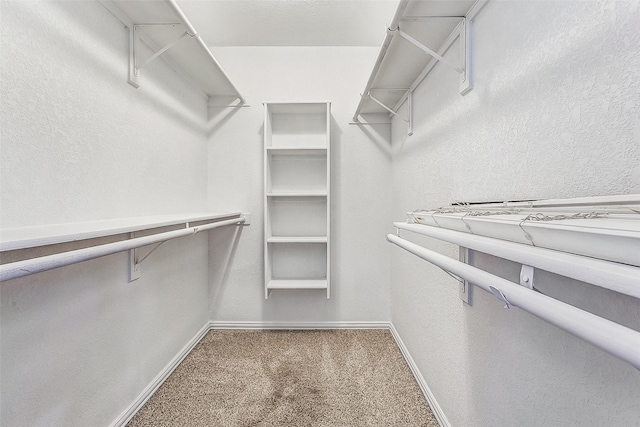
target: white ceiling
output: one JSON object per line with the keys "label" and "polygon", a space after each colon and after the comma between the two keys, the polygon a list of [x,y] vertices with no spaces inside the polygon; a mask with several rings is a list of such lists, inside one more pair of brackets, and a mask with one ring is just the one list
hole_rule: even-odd
{"label": "white ceiling", "polygon": [[398,0],[177,0],[178,4],[208,46],[380,46],[385,36],[386,25],[390,22],[398,4]]}

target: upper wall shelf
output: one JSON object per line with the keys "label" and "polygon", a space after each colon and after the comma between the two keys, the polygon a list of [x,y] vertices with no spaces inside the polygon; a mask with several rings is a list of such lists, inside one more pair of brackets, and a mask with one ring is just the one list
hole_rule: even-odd
{"label": "upper wall shelf", "polygon": [[[488,0],[454,0],[450,1],[432,0],[401,0],[392,21],[388,27],[386,36],[380,50],[375,64],[353,118],[355,124],[369,124],[361,119],[361,114],[386,113],[397,116],[409,124],[408,134],[412,135],[412,93],[439,61],[460,76],[460,93],[465,94],[472,88],[469,62],[469,22]],[[445,53],[457,40],[460,44],[460,59],[443,58]],[[397,111],[408,100],[408,117],[401,116]]]}
{"label": "upper wall shelf", "polygon": [[[100,0],[102,4],[129,29],[129,83],[136,87],[139,87],[139,78],[148,64],[162,55],[165,60],[205,93],[209,97],[237,98],[242,105],[245,101],[197,32],[177,5],[174,0],[148,1]],[[143,40],[155,53],[148,55],[141,54],[140,44]]]}
{"label": "upper wall shelf", "polygon": [[198,213],[146,216],[82,222],[0,229],[0,252],[9,251],[83,240],[153,229],[163,227],[179,225],[187,227],[191,224],[206,221],[214,221],[240,217],[241,213],[237,212],[221,213]]}

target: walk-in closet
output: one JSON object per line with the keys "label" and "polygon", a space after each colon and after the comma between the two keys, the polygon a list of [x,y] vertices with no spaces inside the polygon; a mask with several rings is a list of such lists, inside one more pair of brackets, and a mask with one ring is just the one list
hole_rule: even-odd
{"label": "walk-in closet", "polygon": [[391,426],[395,427],[640,426],[640,0],[0,0],[0,427],[145,426]]}

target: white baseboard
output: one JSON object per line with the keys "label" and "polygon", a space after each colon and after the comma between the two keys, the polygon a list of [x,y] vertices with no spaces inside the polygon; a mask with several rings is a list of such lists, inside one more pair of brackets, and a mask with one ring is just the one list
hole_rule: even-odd
{"label": "white baseboard", "polygon": [[302,330],[325,329],[389,329],[390,323],[382,321],[355,322],[343,321],[315,322],[267,322],[257,321],[253,322],[235,321],[211,321],[209,324],[211,329],[251,329],[274,330]]}
{"label": "white baseboard", "polygon": [[391,333],[411,370],[419,386],[439,423],[443,427],[452,427],[426,383],[417,366],[392,323],[383,321],[351,322],[261,322],[221,321],[209,321],[180,351],[151,382],[125,411],[112,423],[110,427],[121,427],[126,425],[136,413],[140,409],[206,334],[211,329],[250,329],[273,330],[302,330],[325,329],[388,329]]}
{"label": "white baseboard", "polygon": [[211,328],[208,322],[203,327],[160,372],[125,411],[112,423],[110,427],[120,427],[126,425],[137,412],[163,383],[182,361],[192,350]]}
{"label": "white baseboard", "polygon": [[451,427],[451,425],[435,398],[423,377],[404,343],[392,323],[389,323],[389,329],[393,336],[396,342],[412,372],[429,405],[441,427]]}

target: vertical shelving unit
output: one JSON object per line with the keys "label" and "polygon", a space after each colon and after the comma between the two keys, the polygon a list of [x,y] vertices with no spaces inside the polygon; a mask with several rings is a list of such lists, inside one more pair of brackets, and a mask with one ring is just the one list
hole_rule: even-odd
{"label": "vertical shelving unit", "polygon": [[266,102],[265,107],[264,136],[264,175],[265,236],[264,240],[265,256],[265,299],[273,289],[326,289],[326,296],[330,299],[330,102],[288,103],[274,103]]}

